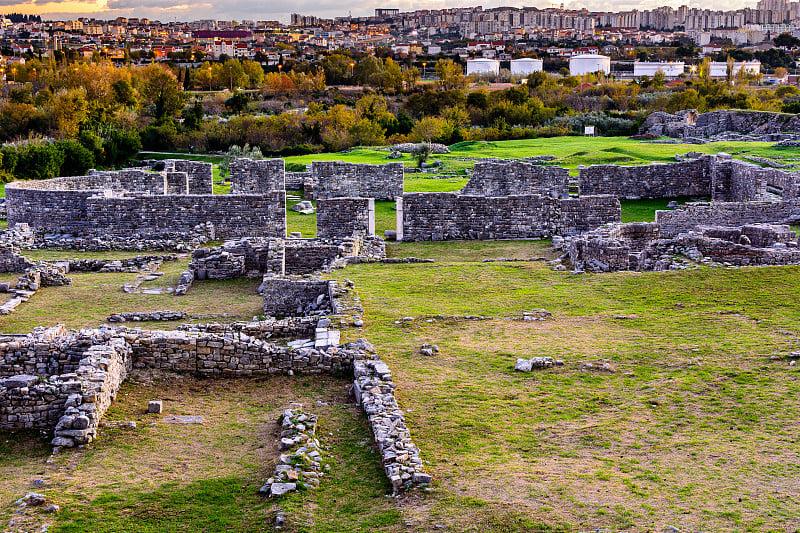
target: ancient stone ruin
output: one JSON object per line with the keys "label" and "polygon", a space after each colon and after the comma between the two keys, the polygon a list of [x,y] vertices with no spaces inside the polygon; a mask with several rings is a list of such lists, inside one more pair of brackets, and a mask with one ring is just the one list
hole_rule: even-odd
{"label": "ancient stone ruin", "polygon": [[640,134],[655,136],[665,136],[682,140],[686,142],[704,142],[715,140],[779,141],[800,138],[800,118],[794,114],[744,110],[721,110],[699,113],[695,110],[685,110],[672,114],[661,112],[655,112],[648,116],[640,130]]}

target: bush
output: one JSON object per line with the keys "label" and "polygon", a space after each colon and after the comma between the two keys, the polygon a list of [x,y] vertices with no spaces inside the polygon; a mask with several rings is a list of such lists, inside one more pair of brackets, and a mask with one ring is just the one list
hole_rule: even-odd
{"label": "bush", "polygon": [[113,130],[103,142],[104,165],[113,166],[117,166],[133,158],[142,148],[140,137],[137,131],[133,130],[125,131]]}
{"label": "bush", "polygon": [[144,129],[141,134],[141,144],[145,149],[154,151],[171,150],[175,148],[178,134],[175,123],[171,120],[167,120],[160,124],[151,124]]}
{"label": "bush", "polygon": [[64,140],[54,144],[64,155],[64,159],[59,171],[59,176],[76,176],[85,175],[88,170],[94,167],[95,161],[93,153],[74,139]]}
{"label": "bush", "polygon": [[5,146],[0,149],[0,156],[2,156],[0,160],[0,170],[9,175],[13,175],[18,161],[18,153],[16,149],[10,146]]}
{"label": "bush", "polygon": [[34,180],[49,179],[58,176],[62,165],[65,159],[64,153],[54,144],[28,144],[18,149],[18,159],[14,173],[14,177],[21,180]]}

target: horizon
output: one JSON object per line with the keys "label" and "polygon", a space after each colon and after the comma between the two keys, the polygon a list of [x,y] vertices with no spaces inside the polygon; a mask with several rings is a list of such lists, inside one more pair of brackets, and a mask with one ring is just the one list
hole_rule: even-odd
{"label": "horizon", "polygon": [[[3,12],[7,14],[16,13],[27,15],[39,15],[46,21],[65,20],[86,17],[110,20],[118,17],[137,18],[147,18],[152,20],[186,22],[209,19],[222,20],[275,20],[287,24],[291,13],[328,18],[351,15],[357,17],[373,15],[375,8],[398,8],[402,13],[426,9],[435,10],[481,6],[485,8],[508,7],[512,8],[531,7],[543,8],[560,7],[560,3],[539,0],[524,2],[505,2],[501,0],[492,0],[485,2],[426,0],[420,2],[404,0],[382,3],[361,4],[357,9],[345,9],[340,3],[327,0],[320,2],[297,2],[288,12],[282,3],[270,3],[261,6],[258,15],[254,14],[255,3],[250,0],[234,0],[222,6],[207,2],[186,3],[186,0],[104,0],[90,1],[76,0],[39,2],[35,0],[26,2],[11,2],[7,0],[0,0]],[[564,3],[564,8],[574,10],[587,9],[594,12],[613,12],[654,9],[660,7],[679,7],[686,4],[691,8],[731,11],[755,6],[755,1],[726,2],[719,0],[708,2],[662,1],[656,0],[617,2],[613,11],[607,10],[607,3],[600,0],[573,0]]]}

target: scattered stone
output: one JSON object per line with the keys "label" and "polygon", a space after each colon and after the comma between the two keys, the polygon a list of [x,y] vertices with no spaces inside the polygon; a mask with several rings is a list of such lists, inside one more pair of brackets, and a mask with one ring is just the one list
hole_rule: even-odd
{"label": "scattered stone", "polygon": [[419,354],[421,355],[429,357],[439,353],[438,346],[429,344],[423,344],[420,348]]}
{"label": "scattered stone", "polygon": [[517,359],[517,361],[514,370],[522,372],[530,372],[535,368],[549,368],[553,366],[561,366],[564,364],[562,360],[558,360],[548,356],[536,357],[529,359]]}
{"label": "scattered stone", "polygon": [[148,413],[154,414],[158,414],[162,413],[163,407],[163,401],[161,400],[148,401]]}

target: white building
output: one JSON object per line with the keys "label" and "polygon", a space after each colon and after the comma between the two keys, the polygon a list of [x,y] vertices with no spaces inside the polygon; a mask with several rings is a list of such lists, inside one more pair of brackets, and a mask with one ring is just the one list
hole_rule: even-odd
{"label": "white building", "polygon": [[640,62],[638,61],[634,63],[634,77],[648,76],[652,77],[660,70],[666,78],[675,78],[683,74],[685,65],[684,62]]}
{"label": "white building", "polygon": [[[742,70],[749,74],[759,74],[761,69],[761,63],[757,60],[750,61],[734,62],[732,65],[732,75],[735,76]],[[728,66],[727,62],[710,62],[710,76],[713,78],[727,78]]]}
{"label": "white building", "polygon": [[583,54],[572,56],[569,61],[569,65],[570,75],[577,76],[599,72],[610,74],[610,57],[597,54]]}
{"label": "white building", "polygon": [[522,58],[520,59],[515,59],[510,61],[510,68],[512,76],[526,76],[535,72],[539,72],[543,70],[543,60],[530,58]]}
{"label": "white building", "polygon": [[468,76],[472,74],[484,75],[489,74],[499,75],[500,63],[498,60],[490,59],[473,59],[467,61],[467,66],[466,73]]}

